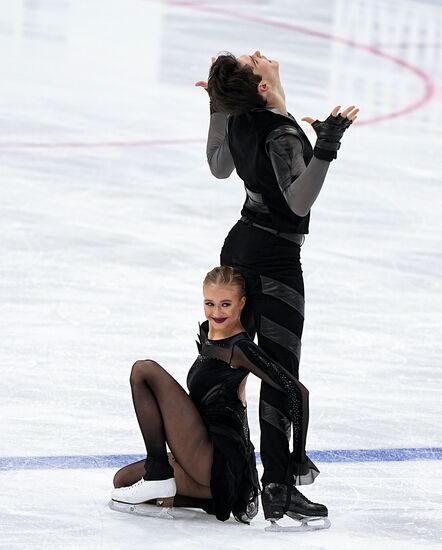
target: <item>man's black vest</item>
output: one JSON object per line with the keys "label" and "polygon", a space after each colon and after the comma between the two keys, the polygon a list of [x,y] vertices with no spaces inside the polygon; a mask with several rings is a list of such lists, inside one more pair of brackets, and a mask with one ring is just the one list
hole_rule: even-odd
{"label": "man's black vest", "polygon": [[310,213],[303,217],[296,215],[289,207],[278,184],[271,162],[265,147],[266,140],[270,132],[282,126],[292,126],[303,143],[303,155],[306,166],[310,161],[313,154],[311,145],[307,137],[295,120],[266,109],[252,111],[244,114],[229,117],[228,133],[229,139],[229,146],[238,175],[244,182],[248,196],[241,213],[253,222],[282,232],[293,233],[308,233]]}

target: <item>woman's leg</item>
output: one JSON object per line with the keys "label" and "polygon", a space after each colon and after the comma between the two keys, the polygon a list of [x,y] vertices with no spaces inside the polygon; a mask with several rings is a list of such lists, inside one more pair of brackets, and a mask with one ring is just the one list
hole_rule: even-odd
{"label": "woman's leg", "polygon": [[[204,423],[191,399],[181,386],[156,362],[149,360],[135,362],[130,379],[135,410],[146,447],[148,458],[145,470],[143,461],[128,466],[117,472],[114,481],[116,487],[126,486],[137,481],[142,477],[148,480],[166,479],[175,474],[178,493],[190,496],[206,498],[210,497],[210,478],[212,462],[212,446]],[[166,441],[176,461],[172,469],[168,461],[166,451]]]}

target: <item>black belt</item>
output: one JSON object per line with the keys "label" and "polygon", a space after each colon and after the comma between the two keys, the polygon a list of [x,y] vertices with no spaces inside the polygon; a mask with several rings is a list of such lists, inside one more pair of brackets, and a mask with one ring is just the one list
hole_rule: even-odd
{"label": "black belt", "polygon": [[246,224],[266,231],[270,233],[280,237],[291,241],[301,246],[304,242],[305,238],[304,234],[289,233],[281,232],[275,229],[260,225],[251,221],[250,219],[245,216],[240,217],[240,221]]}

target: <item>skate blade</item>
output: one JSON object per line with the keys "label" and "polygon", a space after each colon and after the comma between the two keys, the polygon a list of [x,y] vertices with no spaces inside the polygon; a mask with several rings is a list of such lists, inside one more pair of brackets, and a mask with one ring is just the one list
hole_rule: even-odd
{"label": "skate blade", "polygon": [[155,518],[164,519],[174,519],[172,512],[172,508],[167,508],[160,505],[142,503],[138,504],[134,504],[124,503],[112,500],[111,500],[108,505],[110,509],[115,511],[137,515]]}
{"label": "skate blade", "polygon": [[298,517],[294,516],[288,516],[299,522],[299,525],[293,525],[287,526],[278,524],[276,520],[270,520],[271,525],[265,528],[265,531],[270,532],[305,532],[326,529],[330,528],[331,524],[330,520],[326,517],[304,517],[306,516]]}

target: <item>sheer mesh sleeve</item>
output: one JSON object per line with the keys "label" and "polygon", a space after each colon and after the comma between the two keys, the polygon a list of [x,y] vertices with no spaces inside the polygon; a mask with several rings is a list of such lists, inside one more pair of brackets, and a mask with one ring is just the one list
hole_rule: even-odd
{"label": "sheer mesh sleeve", "polygon": [[227,130],[228,118],[227,114],[219,112],[213,112],[210,117],[210,122],[206,150],[208,164],[213,175],[219,179],[224,179],[229,177],[235,167],[233,159],[229,147]]}
{"label": "sheer mesh sleeve", "polygon": [[302,384],[281,365],[274,361],[252,341],[243,339],[236,342],[232,350],[231,359],[231,366],[248,370],[260,378],[266,383],[278,388],[287,396],[288,410],[293,426],[293,448],[290,458],[290,475],[296,485],[311,484],[319,473],[318,469],[306,454],[305,450],[309,413],[308,399],[309,395],[307,388]]}
{"label": "sheer mesh sleeve", "polygon": [[320,192],[326,176],[330,162],[313,157],[306,168],[302,154],[303,149],[301,140],[298,135],[296,129],[290,126],[284,126],[278,128],[269,134],[266,143],[266,148],[274,170],[281,191],[290,209],[299,216],[307,215]]}
{"label": "sheer mesh sleeve", "polygon": [[288,400],[290,416],[295,426],[300,428],[308,423],[308,392],[307,388],[281,365],[274,361],[253,342],[246,339],[237,341],[233,348],[230,362],[231,366],[237,368],[241,367],[251,372],[271,386],[281,391],[287,396]]}

